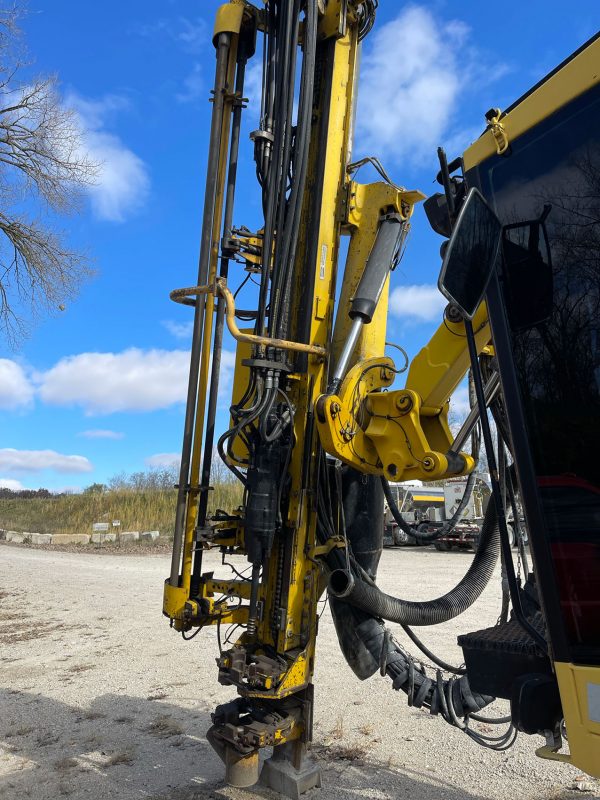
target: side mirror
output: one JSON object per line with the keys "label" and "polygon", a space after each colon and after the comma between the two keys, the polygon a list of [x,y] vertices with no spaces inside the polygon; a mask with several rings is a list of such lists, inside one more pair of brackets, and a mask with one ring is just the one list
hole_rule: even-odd
{"label": "side mirror", "polygon": [[447,246],[438,282],[439,289],[446,298],[459,307],[466,318],[472,319],[483,298],[497,259],[502,235],[502,224],[479,191],[473,187],[469,192],[460,212],[450,240]]}

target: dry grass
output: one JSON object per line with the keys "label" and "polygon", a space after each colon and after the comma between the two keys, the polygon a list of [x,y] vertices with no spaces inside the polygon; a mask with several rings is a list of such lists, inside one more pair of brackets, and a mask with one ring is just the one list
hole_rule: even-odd
{"label": "dry grass", "polygon": [[121,764],[130,765],[134,762],[134,755],[133,751],[129,750],[124,751],[115,753],[109,756],[106,762],[106,766],[113,766]]}
{"label": "dry grass", "polygon": [[331,737],[336,740],[341,740],[344,735],[344,721],[342,716],[340,715],[337,719],[335,727],[331,730]]}
{"label": "dry grass", "polygon": [[169,716],[164,715],[156,718],[147,729],[149,733],[160,738],[167,738],[179,735],[185,732],[183,728],[176,720]]}
{"label": "dry grass", "polygon": [[50,732],[44,733],[38,733],[36,738],[37,746],[41,748],[51,746],[55,744],[59,741],[59,736],[55,734]]}
{"label": "dry grass", "polygon": [[54,767],[57,772],[64,772],[76,767],[77,767],[78,763],[75,758],[69,757],[65,757],[60,759],[54,763]]}
{"label": "dry grass", "polygon": [[25,725],[11,729],[4,734],[5,738],[8,738],[21,736],[25,736],[33,732],[34,728],[30,726]]}
{"label": "dry grass", "polygon": [[366,747],[361,744],[352,744],[348,745],[340,745],[333,747],[315,748],[316,754],[321,758],[329,762],[336,761],[363,762],[368,752]]}
{"label": "dry grass", "polygon": [[106,714],[96,711],[88,710],[82,715],[82,719],[90,721],[106,718]]}
{"label": "dry grass", "polygon": [[[175,516],[176,491],[172,489],[158,490],[144,490],[120,489],[95,494],[89,493],[27,499],[20,498],[0,499],[0,528],[33,531],[41,533],[89,533],[94,522],[121,520],[120,530],[160,530],[162,536],[172,536]],[[238,483],[225,482],[215,484],[209,500],[211,511],[220,508],[232,510],[239,506],[242,496],[242,486]],[[7,594],[0,592],[0,599]]]}

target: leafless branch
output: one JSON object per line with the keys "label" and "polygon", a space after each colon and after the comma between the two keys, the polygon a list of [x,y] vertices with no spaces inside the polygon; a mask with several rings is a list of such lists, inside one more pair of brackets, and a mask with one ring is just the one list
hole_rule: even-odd
{"label": "leafless branch", "polygon": [[0,9],[0,232],[4,235],[0,243],[0,324],[10,341],[15,342],[26,330],[25,317],[44,309],[52,309],[74,294],[79,283],[89,272],[85,255],[69,249],[61,232],[56,229],[56,217],[77,210],[84,189],[96,181],[99,167],[86,154],[81,127],[76,112],[64,107],[58,93],[56,76],[42,77],[26,83],[19,82],[19,74],[25,63],[19,45],[19,20],[24,12],[24,6],[16,2],[7,8]]}

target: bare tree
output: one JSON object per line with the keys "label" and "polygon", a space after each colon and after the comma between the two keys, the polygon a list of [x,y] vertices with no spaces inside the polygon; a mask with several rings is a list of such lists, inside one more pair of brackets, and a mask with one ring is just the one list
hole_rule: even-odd
{"label": "bare tree", "polygon": [[38,78],[26,83],[20,78],[27,63],[20,49],[20,31],[18,25],[25,9],[16,2],[8,8],[0,8],[0,233],[0,322],[0,326],[12,344],[26,332],[26,318],[45,310],[60,308],[64,300],[73,297],[81,280],[90,273],[86,255],[70,249],[57,225],[57,217],[77,211],[85,187],[95,182],[100,167],[86,156],[80,124],[76,113],[61,103],[55,76]]}

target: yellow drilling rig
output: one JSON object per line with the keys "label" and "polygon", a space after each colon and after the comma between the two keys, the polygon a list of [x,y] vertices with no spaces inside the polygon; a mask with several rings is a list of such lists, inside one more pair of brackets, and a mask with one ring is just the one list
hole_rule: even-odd
{"label": "yellow drilling rig", "polygon": [[[239,625],[237,642],[218,653],[218,681],[236,688],[238,696],[215,710],[208,739],[225,764],[226,780],[240,787],[259,781],[261,747],[274,747],[260,774],[261,782],[291,797],[320,784],[319,772],[306,753],[312,737],[313,688],[318,600],[327,590],[342,654],[361,680],[381,670],[416,708],[427,709],[484,746],[506,750],[520,731],[545,737],[537,753],[600,776],[600,466],[595,449],[600,437],[600,39],[594,38],[505,111],[490,109],[482,137],[451,163],[439,148],[439,192],[429,197],[396,184],[375,156],[352,161],[351,146],[360,44],[375,24],[377,0],[267,0],[258,7],[244,0],[232,0],[218,9],[213,36],[216,64],[197,285],[173,291],[171,299],[193,307],[194,325],[171,571],[164,589],[164,613],[182,635],[209,625]],[[481,439],[485,447],[492,489],[477,551],[462,581],[443,596],[421,603],[384,594],[375,583],[383,533],[383,495],[399,525],[405,526],[387,482],[442,480],[467,475],[464,503],[472,490]],[[438,329],[407,368],[403,389],[396,384],[405,367],[386,354],[389,277],[402,255],[414,205],[423,201],[432,229],[444,238],[439,287],[448,302]],[[424,649],[440,668],[432,675],[397,644],[384,622],[400,623],[418,648],[424,647],[410,626],[434,625],[456,617],[477,601],[503,558],[503,612],[496,626],[459,635],[466,666],[455,669]],[[252,135],[263,222],[256,231],[233,225],[242,118],[248,113],[258,124]],[[215,451],[243,486],[243,506],[208,516],[211,467]],[[229,428],[217,431],[217,400],[225,336],[237,343]],[[518,527],[523,508],[533,563],[521,580],[514,563],[506,516]],[[456,435],[448,427],[449,398],[468,374],[473,408]],[[491,736],[471,724],[495,697],[510,700],[510,713]],[[251,58],[262,61],[260,108],[247,108],[243,81]],[[203,552],[216,548],[239,566],[226,578],[202,570]],[[235,306],[240,263],[257,284],[251,310]],[[422,542],[447,534],[460,517],[458,512],[438,530],[407,532]],[[381,180],[360,184],[356,171],[369,162]],[[346,262],[338,275],[341,236],[349,237]],[[517,532],[522,561],[527,564],[523,530]]]}

